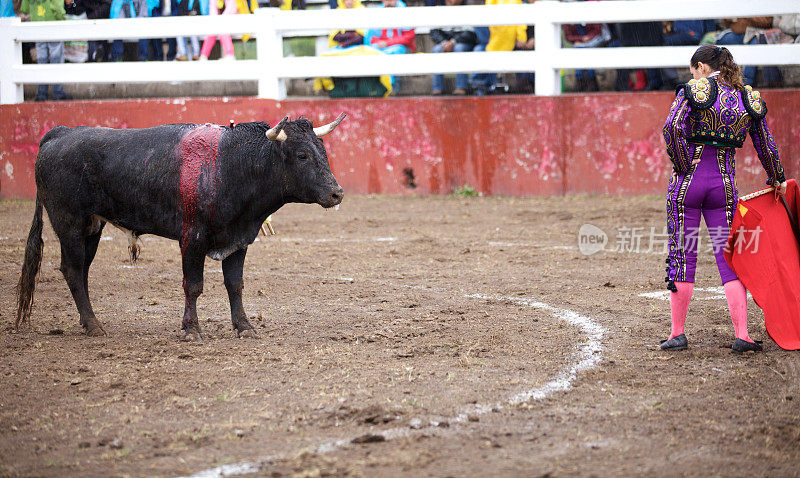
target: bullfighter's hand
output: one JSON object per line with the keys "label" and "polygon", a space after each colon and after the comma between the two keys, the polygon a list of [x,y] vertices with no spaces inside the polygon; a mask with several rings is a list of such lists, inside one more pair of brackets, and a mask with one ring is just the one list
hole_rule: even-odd
{"label": "bullfighter's hand", "polygon": [[785,195],[787,188],[787,182],[785,181],[778,185],[777,190],[778,194],[783,195]]}

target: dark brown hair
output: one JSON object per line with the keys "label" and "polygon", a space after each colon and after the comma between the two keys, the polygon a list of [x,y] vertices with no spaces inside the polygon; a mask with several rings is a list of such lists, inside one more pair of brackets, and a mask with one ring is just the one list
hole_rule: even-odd
{"label": "dark brown hair", "polygon": [[700,62],[707,64],[713,69],[720,71],[720,79],[724,82],[735,88],[739,89],[743,87],[743,83],[741,70],[734,60],[732,54],[727,48],[708,44],[704,44],[698,48],[691,58],[690,63],[692,67],[696,68]]}

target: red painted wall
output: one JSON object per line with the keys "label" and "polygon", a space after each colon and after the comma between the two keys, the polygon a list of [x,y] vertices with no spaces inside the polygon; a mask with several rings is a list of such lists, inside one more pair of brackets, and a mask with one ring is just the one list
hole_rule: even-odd
{"label": "red painted wall", "polygon": [[[333,171],[347,193],[426,194],[450,193],[455,186],[467,184],[486,194],[517,195],[539,195],[585,193],[636,194],[664,192],[671,168],[665,152],[661,128],[673,95],[669,93],[566,95],[558,97],[515,96],[458,98],[413,98],[273,101],[250,98],[164,99],[33,103],[0,106],[0,198],[34,198],[33,164],[41,136],[56,124],[75,126],[143,127],[172,122],[213,122],[226,125],[231,118],[238,122],[261,120],[274,123],[285,115],[309,117],[316,125],[333,120],[343,110],[349,117],[325,140]],[[778,144],[788,177],[795,177],[800,169],[800,90],[776,90],[762,92],[770,111],[767,117]],[[742,193],[761,188],[766,178],[749,140],[737,156],[737,180]],[[409,188],[404,169],[412,169],[417,188]]]}

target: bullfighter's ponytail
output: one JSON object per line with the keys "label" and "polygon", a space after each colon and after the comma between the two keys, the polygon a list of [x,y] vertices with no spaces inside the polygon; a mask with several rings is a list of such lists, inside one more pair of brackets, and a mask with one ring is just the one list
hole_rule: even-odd
{"label": "bullfighter's ponytail", "polygon": [[713,69],[720,71],[720,80],[725,83],[736,89],[742,89],[743,83],[741,69],[734,60],[732,54],[727,48],[708,44],[699,47],[691,58],[690,65],[696,68],[700,62],[707,64]]}

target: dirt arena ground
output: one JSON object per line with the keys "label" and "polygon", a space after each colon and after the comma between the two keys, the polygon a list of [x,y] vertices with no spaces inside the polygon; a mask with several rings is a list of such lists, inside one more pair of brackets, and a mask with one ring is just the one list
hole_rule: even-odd
{"label": "dirt arena ground", "polygon": [[579,228],[588,222],[606,231],[613,250],[626,227],[664,227],[663,198],[575,197],[542,198],[346,197],[339,212],[306,205],[287,205],[273,217],[278,236],[262,238],[250,247],[245,268],[245,307],[260,335],[259,339],[235,339],[219,262],[206,260],[205,290],[198,303],[205,341],[199,345],[179,340],[183,303],[178,243],[145,236],[140,262],[130,265],[124,235],[108,226],[90,275],[90,294],[108,336],[96,339],[83,336],[74,304],[58,269],[59,246],[48,223],[45,230],[45,254],[30,328],[13,333],[14,295],[34,203],[27,201],[0,201],[0,476],[212,476],[253,473],[263,476],[450,476],[725,475],[800,476],[800,353],[782,351],[766,335],[760,310],[750,301],[750,335],[764,341],[764,353],[732,355],[733,331],[711,254],[703,253],[687,329],[691,349],[680,353],[662,353],[657,344],[669,331],[669,304],[664,298],[663,253],[603,251],[587,257],[577,249]]}

